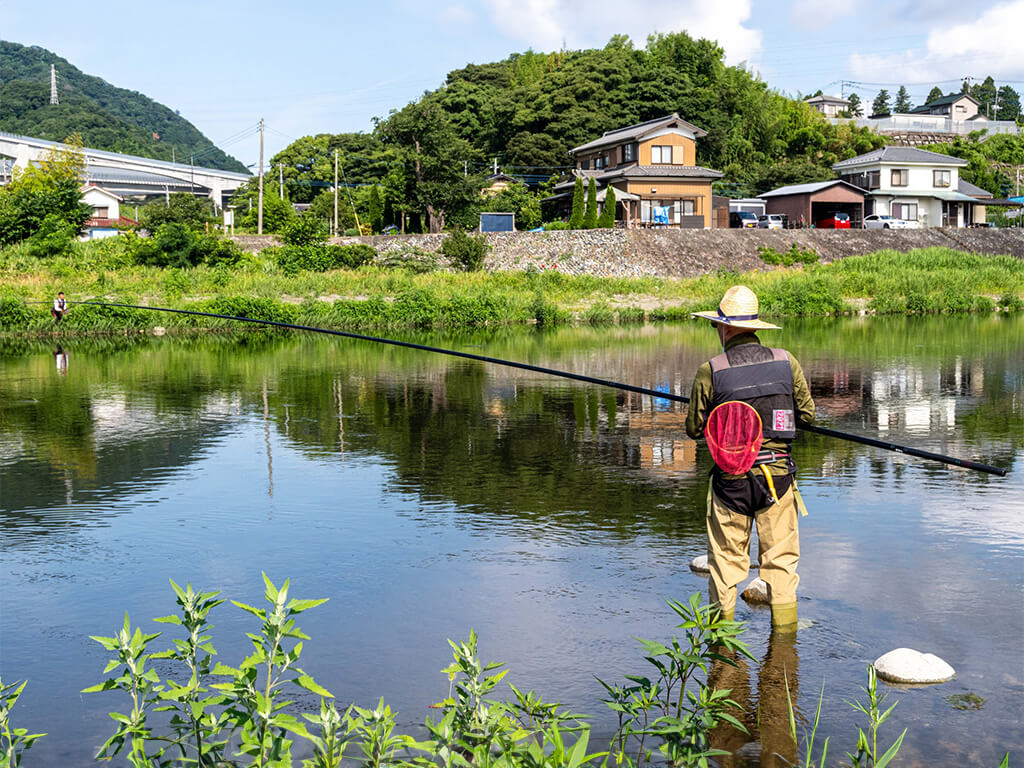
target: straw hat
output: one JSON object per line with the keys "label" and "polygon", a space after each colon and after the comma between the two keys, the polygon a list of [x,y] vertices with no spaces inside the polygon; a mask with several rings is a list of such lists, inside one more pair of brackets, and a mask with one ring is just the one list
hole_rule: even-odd
{"label": "straw hat", "polygon": [[708,311],[692,313],[693,317],[708,319],[714,322],[738,328],[757,329],[780,329],[778,326],[759,320],[759,303],[756,295],[748,287],[741,285],[729,287],[720,303],[717,312]]}

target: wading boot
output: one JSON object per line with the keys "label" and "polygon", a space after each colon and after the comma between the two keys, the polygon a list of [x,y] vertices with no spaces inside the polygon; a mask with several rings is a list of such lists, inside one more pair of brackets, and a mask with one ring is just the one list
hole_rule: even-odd
{"label": "wading boot", "polygon": [[795,632],[797,628],[797,604],[795,601],[791,603],[777,604],[771,604],[771,622],[773,631],[777,631],[783,633]]}

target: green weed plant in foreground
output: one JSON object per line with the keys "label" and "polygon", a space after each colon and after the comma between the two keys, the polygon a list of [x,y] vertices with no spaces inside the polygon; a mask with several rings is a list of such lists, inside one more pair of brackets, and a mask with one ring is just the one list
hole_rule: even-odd
{"label": "green weed plant in foreground", "polygon": [[[218,594],[172,584],[179,612],[154,620],[180,631],[167,650],[150,650],[161,633],[146,633],[127,618],[112,637],[92,637],[112,655],[103,673],[114,675],[83,692],[120,692],[124,707],[109,713],[116,730],[97,753],[98,760],[126,759],[133,768],[165,766],[284,768],[297,764],[299,752],[302,768],[337,768],[344,763],[367,768],[546,768],[673,766],[710,766],[714,758],[728,754],[713,747],[710,734],[720,725],[746,730],[734,714],[740,709],[725,690],[713,690],[707,682],[712,666],[752,656],[741,639],[743,623],[722,619],[715,606],[702,604],[698,593],[685,602],[669,601],[683,634],[664,642],[641,640],[647,672],[626,676],[624,685],[598,680],[606,693],[605,703],[618,719],[616,730],[607,750],[593,751],[586,717],[507,683],[511,696],[502,701],[497,690],[509,671],[500,663],[480,661],[475,631],[466,642],[449,641],[454,661],[442,671],[449,681],[449,695],[433,706],[420,738],[398,732],[396,713],[381,700],[370,709],[353,705],[339,712],[334,696],[298,666],[306,636],[296,624],[297,616],[327,601],[292,598],[288,581],[279,587],[264,574],[264,607],[230,601],[258,621],[258,632],[247,632],[253,651],[234,667],[216,660],[210,613],[225,602]],[[877,731],[893,712],[895,703],[883,711],[874,671],[869,667],[868,703],[850,705],[868,717],[868,729],[859,728],[854,751],[846,754],[854,768],[883,768],[899,752],[905,732],[880,756]],[[31,745],[43,735],[12,727],[9,714],[26,684],[0,684],[0,768],[16,768]],[[822,698],[806,745],[805,767],[826,764],[828,738],[816,758],[813,754]],[[320,697],[317,711],[302,711],[295,698]],[[790,700],[790,726],[795,744],[798,729]]]}

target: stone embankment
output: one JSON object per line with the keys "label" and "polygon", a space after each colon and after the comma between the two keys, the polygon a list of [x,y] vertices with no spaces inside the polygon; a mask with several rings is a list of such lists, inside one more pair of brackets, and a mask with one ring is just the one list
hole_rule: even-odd
{"label": "stone embankment", "polygon": [[[556,269],[562,273],[620,277],[693,277],[724,268],[739,272],[765,268],[757,250],[764,245],[783,252],[795,244],[802,249],[813,249],[824,264],[846,257],[890,249],[903,252],[926,247],[945,247],[975,253],[1008,254],[1024,260],[1024,229],[829,230],[616,230],[495,233],[486,235],[491,248],[484,265],[491,270]],[[367,243],[382,254],[412,248],[436,253],[445,235],[418,235],[333,238],[333,244]],[[234,241],[247,250],[256,251],[279,242],[272,236],[238,236]]]}

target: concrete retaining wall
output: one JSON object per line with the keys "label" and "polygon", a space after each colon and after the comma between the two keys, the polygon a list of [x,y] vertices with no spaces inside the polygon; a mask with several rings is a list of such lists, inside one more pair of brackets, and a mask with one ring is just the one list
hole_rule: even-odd
{"label": "concrete retaining wall", "polygon": [[[538,232],[491,233],[486,236],[492,248],[484,264],[490,270],[521,270],[531,266],[572,274],[630,277],[642,276],[691,277],[725,268],[742,272],[766,267],[757,252],[763,245],[784,252],[795,242],[801,249],[814,249],[825,263],[846,257],[888,249],[902,251],[937,246],[978,253],[1008,254],[1024,260],[1024,231],[1016,229],[837,230],[589,230]],[[331,242],[341,244],[364,242],[382,253],[413,247],[433,253],[439,249],[443,234],[334,238]],[[234,240],[245,249],[255,251],[277,243],[273,236],[238,236]]]}

